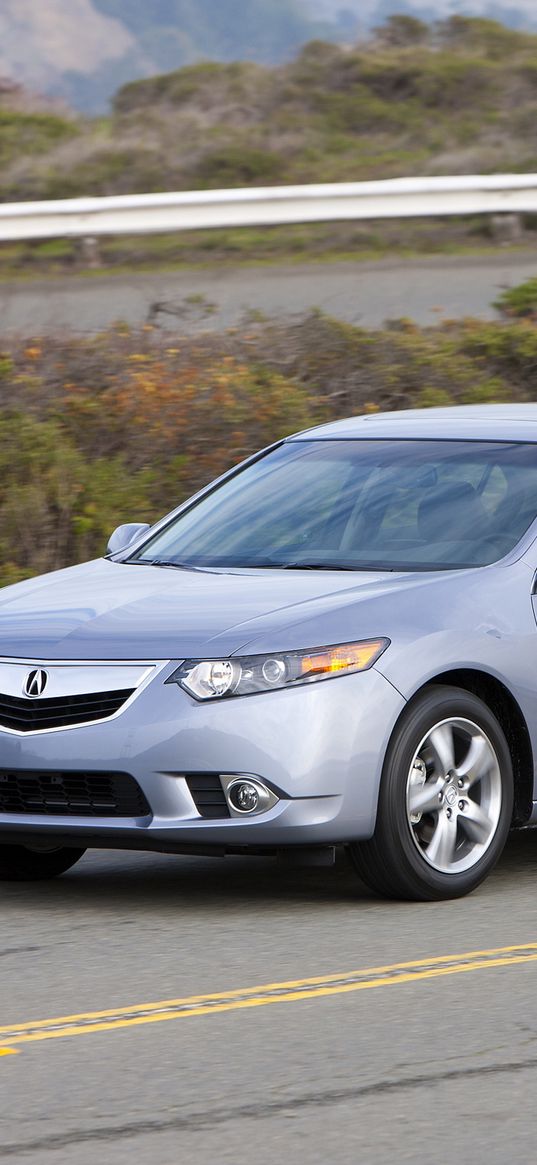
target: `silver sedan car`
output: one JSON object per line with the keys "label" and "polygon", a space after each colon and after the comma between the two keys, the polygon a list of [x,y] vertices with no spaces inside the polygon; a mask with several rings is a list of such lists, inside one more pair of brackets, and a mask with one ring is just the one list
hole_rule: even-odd
{"label": "silver sedan car", "polygon": [[384,896],[428,900],[462,895],[475,888],[495,865],[511,828],[536,824],[535,759],[537,752],[537,405],[515,405],[415,411],[353,418],[294,435],[236,467],[154,526],[126,525],[114,532],[105,558],[7,587],[0,594],[0,879],[49,878],[70,868],[87,847],[207,854],[290,853],[292,860],[330,864],[337,846],[347,846],[360,878]]}

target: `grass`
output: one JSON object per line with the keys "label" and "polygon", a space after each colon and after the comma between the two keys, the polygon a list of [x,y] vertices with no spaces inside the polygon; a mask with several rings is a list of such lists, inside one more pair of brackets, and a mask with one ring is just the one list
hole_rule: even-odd
{"label": "grass", "polygon": [[184,268],[204,269],[227,266],[263,266],[307,263],[374,262],[386,259],[414,259],[437,256],[488,256],[496,254],[522,254],[537,247],[537,230],[528,230],[520,242],[499,241],[493,237],[488,222],[484,219],[480,221],[443,222],[441,231],[431,219],[402,224],[395,221],[363,225],[349,223],[204,231],[170,235],[105,237],[98,242],[99,264],[90,266],[79,241],[71,239],[57,239],[41,242],[0,244],[0,282],[74,276],[93,277],[107,275],[180,270]]}

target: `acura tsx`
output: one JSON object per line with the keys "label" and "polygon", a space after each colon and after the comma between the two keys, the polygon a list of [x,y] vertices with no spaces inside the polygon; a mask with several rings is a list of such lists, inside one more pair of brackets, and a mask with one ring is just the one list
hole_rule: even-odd
{"label": "acura tsx", "polygon": [[330,861],[337,846],[346,846],[360,878],[382,896],[427,900],[458,896],[473,890],[496,864],[511,828],[537,825],[535,762],[537,747],[537,405],[488,405],[367,415],[326,425],[282,440],[233,469],[153,526],[129,524],[113,533],[106,557],[6,587],[0,593],[0,879],[39,879],[64,873],[90,847],[220,855],[294,852],[295,859]]}

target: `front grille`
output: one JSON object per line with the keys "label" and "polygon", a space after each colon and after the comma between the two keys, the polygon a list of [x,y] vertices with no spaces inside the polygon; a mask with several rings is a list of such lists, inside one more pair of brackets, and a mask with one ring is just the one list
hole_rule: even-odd
{"label": "front grille", "polygon": [[138,817],[150,815],[151,809],[140,787],[131,775],[122,773],[33,771],[25,770],[0,770],[0,814],[29,814],[55,816],[87,816],[99,818],[122,817]]}
{"label": "front grille", "polygon": [[108,718],[118,711],[133,693],[134,689],[112,691],[33,700],[15,697],[0,693],[0,726],[23,732],[68,727]]}
{"label": "front grille", "polygon": [[199,814],[205,818],[230,818],[230,813],[220,778],[218,774],[197,774],[186,776],[187,784]]}

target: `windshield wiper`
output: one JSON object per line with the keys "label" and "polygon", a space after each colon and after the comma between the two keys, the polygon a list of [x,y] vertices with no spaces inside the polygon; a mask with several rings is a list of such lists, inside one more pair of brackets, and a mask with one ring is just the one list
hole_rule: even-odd
{"label": "windshield wiper", "polygon": [[183,571],[207,573],[206,569],[189,564],[181,563],[175,561],[163,559],[135,559],[126,561],[128,565],[147,565],[167,568],[171,568]]}
{"label": "windshield wiper", "polygon": [[346,565],[329,563],[309,562],[292,562],[283,564],[281,569],[310,570],[345,571],[354,571],[360,568]]}
{"label": "windshield wiper", "polygon": [[360,564],[352,565],[336,563],[312,562],[299,562],[295,562],[280,564],[280,569],[311,570],[342,571],[348,571],[357,573],[364,572],[384,573],[387,572],[398,572],[400,568],[391,566]]}
{"label": "windshield wiper", "polygon": [[[261,562],[240,563],[240,569],[303,570],[348,571],[352,572],[393,569],[396,568],[379,568],[375,566],[363,565],[352,565],[343,563],[296,561],[287,562],[265,561]],[[237,569],[237,563],[234,568]]]}

